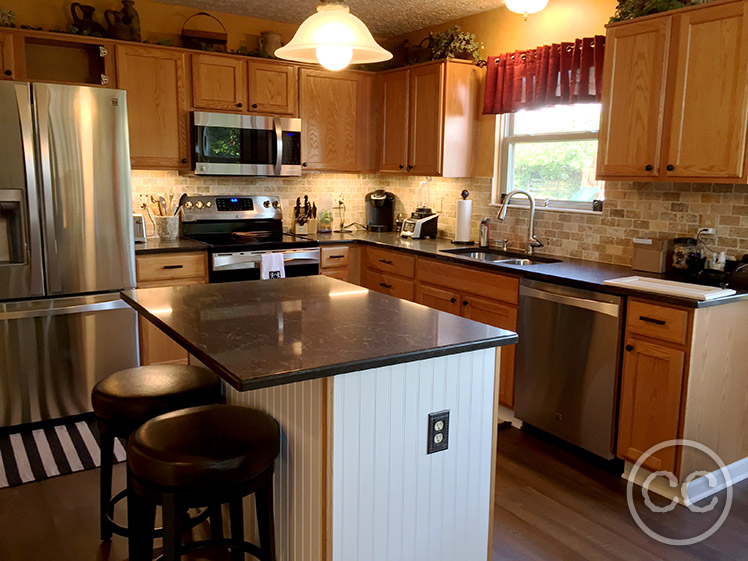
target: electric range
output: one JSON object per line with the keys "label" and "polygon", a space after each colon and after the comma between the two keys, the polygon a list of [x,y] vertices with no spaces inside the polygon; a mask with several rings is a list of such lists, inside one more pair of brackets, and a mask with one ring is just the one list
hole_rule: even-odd
{"label": "electric range", "polygon": [[295,277],[319,274],[320,254],[318,242],[283,232],[281,203],[278,197],[251,195],[206,196],[196,195],[186,197],[183,205],[182,236],[209,245],[209,277],[211,283],[245,280],[255,280],[260,278],[262,255],[268,253],[279,253],[283,255],[286,277]]}

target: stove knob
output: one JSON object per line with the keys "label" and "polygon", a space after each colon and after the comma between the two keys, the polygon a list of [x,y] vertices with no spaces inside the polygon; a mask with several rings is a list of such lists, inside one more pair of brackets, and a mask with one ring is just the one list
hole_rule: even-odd
{"label": "stove knob", "polygon": [[211,208],[213,206],[213,202],[211,201],[206,201],[205,204],[205,208]]}
{"label": "stove knob", "polygon": [[263,206],[266,208],[269,208],[270,206],[270,201],[266,200],[263,202]]}
{"label": "stove knob", "polygon": [[277,209],[278,207],[279,209],[280,205],[279,201],[275,200],[272,204],[273,208]]}
{"label": "stove knob", "polygon": [[205,204],[201,201],[197,201],[195,204],[195,207],[198,209],[202,209],[204,205]]}
{"label": "stove knob", "polygon": [[193,203],[190,201],[186,201],[183,206],[187,209],[191,209],[193,207]]}

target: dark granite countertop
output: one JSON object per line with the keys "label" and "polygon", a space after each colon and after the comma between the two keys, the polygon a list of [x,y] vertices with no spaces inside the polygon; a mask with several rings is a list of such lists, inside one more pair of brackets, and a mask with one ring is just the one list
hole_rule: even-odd
{"label": "dark granite countertop", "polygon": [[200,242],[180,237],[174,240],[162,240],[157,237],[148,237],[146,243],[135,243],[135,251],[136,255],[162,253],[187,252],[207,250],[208,246]]}
{"label": "dark granite countertop", "polygon": [[123,299],[154,324],[237,389],[249,390],[424,359],[513,344],[518,340],[516,334],[322,276],[272,280],[131,290],[122,292]]}
{"label": "dark granite countertop", "polygon": [[370,233],[363,230],[347,234],[319,234],[306,236],[324,245],[347,243],[362,243],[382,246],[460,264],[497,272],[513,274],[521,277],[627,296],[637,296],[660,302],[687,307],[699,308],[725,304],[748,299],[748,291],[740,289],[736,295],[711,301],[701,301],[616,287],[604,284],[605,280],[631,276],[642,276],[658,278],[668,278],[664,275],[636,271],[626,266],[606,264],[564,257],[559,257],[562,262],[525,266],[480,262],[463,256],[445,253],[442,250],[467,246],[454,244],[449,240],[444,238],[415,240],[400,237],[397,233]]}

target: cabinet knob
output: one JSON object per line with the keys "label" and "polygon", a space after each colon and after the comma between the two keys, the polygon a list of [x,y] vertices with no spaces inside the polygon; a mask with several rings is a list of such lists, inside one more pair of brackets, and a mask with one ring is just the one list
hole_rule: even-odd
{"label": "cabinet knob", "polygon": [[629,344],[628,343],[625,347],[625,350],[628,352],[632,352],[634,350],[634,346]]}
{"label": "cabinet knob", "polygon": [[257,109],[258,108],[258,104],[256,103],[254,103],[250,106],[254,109]]}
{"label": "cabinet knob", "polygon": [[675,170],[675,166],[671,164],[669,164],[666,169],[671,172]]}
{"label": "cabinet knob", "polygon": [[412,165],[408,165],[407,168],[408,171],[412,170],[414,166]]}
{"label": "cabinet knob", "polygon": [[465,299],[462,303],[463,306],[466,306],[470,303],[466,300]]}
{"label": "cabinet knob", "polygon": [[303,164],[302,162],[302,167],[307,167],[308,165],[307,161],[306,163],[305,161]]}
{"label": "cabinet knob", "polygon": [[406,167],[402,164],[400,164],[399,167],[399,169],[403,169]]}
{"label": "cabinet knob", "polygon": [[645,166],[645,170],[648,172],[654,171],[652,170],[654,169],[653,165],[649,164]]}
{"label": "cabinet knob", "polygon": [[456,298],[452,297],[454,298],[450,298],[450,302],[452,303],[456,303],[457,299],[456,301]]}
{"label": "cabinet knob", "polygon": [[189,161],[185,158],[184,157],[181,161],[182,164],[187,164],[188,162]]}
{"label": "cabinet knob", "polygon": [[239,102],[241,103],[237,103],[237,107],[240,108],[244,107],[243,106],[243,103]]}
{"label": "cabinet knob", "polygon": [[8,69],[7,68],[4,72],[5,75],[8,76],[12,76],[12,70]]}

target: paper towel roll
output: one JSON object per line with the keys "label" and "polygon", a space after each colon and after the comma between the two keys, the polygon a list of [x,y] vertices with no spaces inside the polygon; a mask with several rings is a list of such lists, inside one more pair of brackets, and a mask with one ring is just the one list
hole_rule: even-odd
{"label": "paper towel roll", "polygon": [[457,201],[457,206],[456,229],[455,242],[469,242],[471,236],[470,232],[472,212],[472,200],[463,200],[461,199]]}

